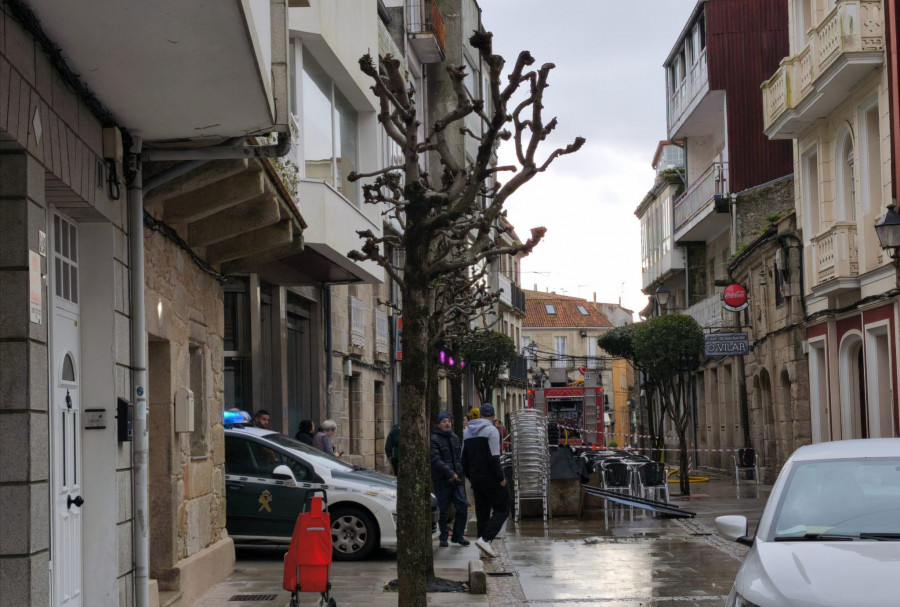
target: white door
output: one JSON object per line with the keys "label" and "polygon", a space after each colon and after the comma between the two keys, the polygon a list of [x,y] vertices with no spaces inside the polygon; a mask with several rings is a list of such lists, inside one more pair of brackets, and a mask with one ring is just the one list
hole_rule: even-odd
{"label": "white door", "polygon": [[80,362],[78,300],[78,261],[77,230],[75,224],[56,214],[52,232],[51,279],[51,382],[50,399],[52,450],[51,491],[52,529],[51,561],[53,572],[52,604],[56,606],[77,607],[82,606],[82,507],[86,507],[82,495],[80,390]]}

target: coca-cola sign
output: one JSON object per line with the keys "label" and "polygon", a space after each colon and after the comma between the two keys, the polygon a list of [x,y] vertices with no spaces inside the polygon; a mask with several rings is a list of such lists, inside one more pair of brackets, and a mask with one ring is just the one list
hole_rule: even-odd
{"label": "coca-cola sign", "polygon": [[723,300],[725,309],[731,311],[740,311],[744,309],[748,306],[748,294],[746,289],[740,284],[735,283],[728,286],[723,293]]}

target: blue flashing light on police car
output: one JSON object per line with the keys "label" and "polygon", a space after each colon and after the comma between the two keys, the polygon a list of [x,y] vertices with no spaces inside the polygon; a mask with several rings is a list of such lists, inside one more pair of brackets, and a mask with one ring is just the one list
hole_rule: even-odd
{"label": "blue flashing light on police car", "polygon": [[248,412],[239,410],[232,409],[223,411],[223,422],[225,427],[227,428],[239,425],[249,424],[251,419],[251,418]]}

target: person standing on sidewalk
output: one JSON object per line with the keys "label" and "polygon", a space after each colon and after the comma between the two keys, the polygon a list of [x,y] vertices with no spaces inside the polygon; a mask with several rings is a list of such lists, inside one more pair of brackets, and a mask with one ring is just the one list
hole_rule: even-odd
{"label": "person standing on sidewalk", "polygon": [[385,444],[385,453],[391,465],[394,476],[398,475],[399,436],[399,424],[395,424],[389,432]]}
{"label": "person standing on sidewalk", "polygon": [[455,508],[455,515],[450,541],[461,546],[467,546],[471,543],[464,538],[468,505],[464,492],[461,457],[461,442],[458,436],[452,432],[452,415],[447,412],[441,412],[438,416],[438,423],[430,437],[431,476],[440,514],[439,517],[440,547],[448,547],[448,512],[451,500]]}
{"label": "person standing on sidewalk", "polygon": [[462,455],[462,467],[464,475],[469,479],[474,494],[478,536],[475,544],[487,557],[494,558],[500,555],[490,543],[499,534],[509,514],[509,497],[506,480],[500,462],[500,432],[493,426],[494,409],[491,403],[484,403],[480,408],[480,418],[470,420],[464,435]]}

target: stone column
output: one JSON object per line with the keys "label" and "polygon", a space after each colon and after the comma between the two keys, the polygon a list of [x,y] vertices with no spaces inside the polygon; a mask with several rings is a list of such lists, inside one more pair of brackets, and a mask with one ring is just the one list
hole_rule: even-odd
{"label": "stone column", "polygon": [[[0,605],[36,605],[49,603],[49,534],[50,526],[49,493],[47,294],[45,282],[41,281],[41,300],[40,322],[32,322],[30,299],[29,251],[40,253],[40,233],[47,228],[44,190],[44,168],[34,157],[19,148],[0,147],[0,263],[0,447],[0,572]],[[46,256],[41,256],[41,274],[47,274]]]}

